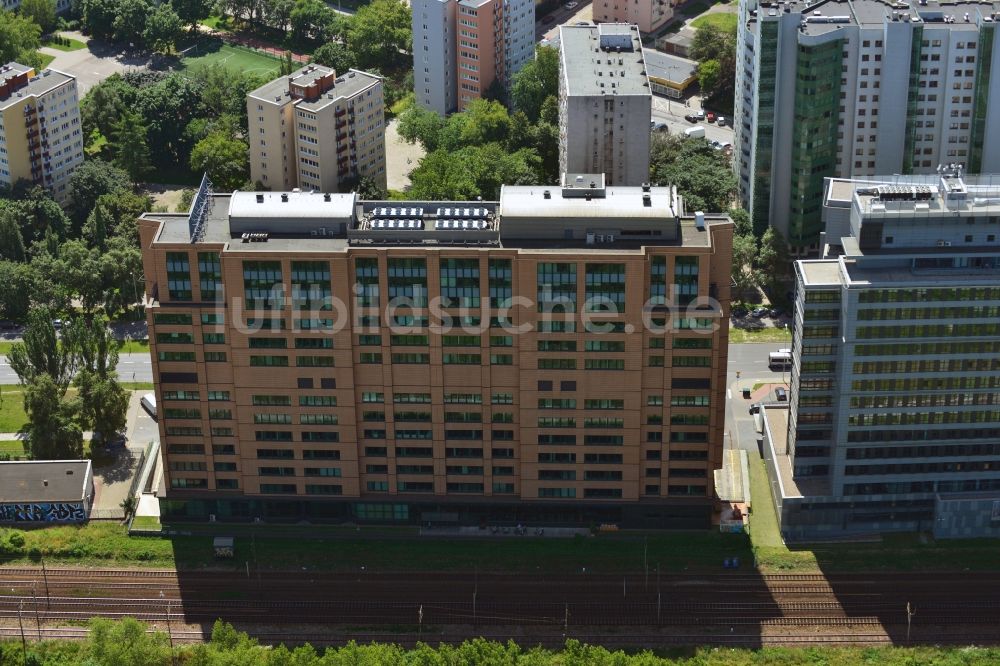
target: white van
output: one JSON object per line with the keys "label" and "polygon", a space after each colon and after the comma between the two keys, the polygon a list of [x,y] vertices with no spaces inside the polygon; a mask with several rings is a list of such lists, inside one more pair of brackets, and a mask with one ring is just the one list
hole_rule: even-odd
{"label": "white van", "polygon": [[704,126],[699,126],[695,127],[690,127],[685,130],[685,135],[689,138],[705,138],[706,135]]}
{"label": "white van", "polygon": [[155,394],[149,393],[143,396],[140,401],[141,406],[155,419],[157,415],[157,412]]}

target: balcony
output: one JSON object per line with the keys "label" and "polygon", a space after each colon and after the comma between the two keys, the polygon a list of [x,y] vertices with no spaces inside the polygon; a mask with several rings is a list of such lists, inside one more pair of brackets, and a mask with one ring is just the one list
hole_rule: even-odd
{"label": "balcony", "polygon": [[346,132],[342,132],[337,134],[335,138],[338,143],[343,140],[347,138],[348,134]]}
{"label": "balcony", "polygon": [[335,125],[335,129],[339,130],[347,126],[347,124],[346,120],[340,120],[342,121],[338,121]]}

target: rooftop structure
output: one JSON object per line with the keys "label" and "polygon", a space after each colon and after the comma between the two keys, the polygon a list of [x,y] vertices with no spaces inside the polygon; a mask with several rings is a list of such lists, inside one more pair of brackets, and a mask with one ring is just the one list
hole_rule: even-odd
{"label": "rooftop structure", "polygon": [[697,80],[697,62],[680,56],[648,48],[642,50],[652,93],[680,99],[688,87]]}

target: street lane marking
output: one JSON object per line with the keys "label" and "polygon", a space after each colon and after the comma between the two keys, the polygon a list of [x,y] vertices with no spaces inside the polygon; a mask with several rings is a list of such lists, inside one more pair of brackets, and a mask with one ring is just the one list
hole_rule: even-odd
{"label": "street lane marking", "polygon": [[730,400],[732,399],[732,393],[731,389],[727,389],[727,399]]}

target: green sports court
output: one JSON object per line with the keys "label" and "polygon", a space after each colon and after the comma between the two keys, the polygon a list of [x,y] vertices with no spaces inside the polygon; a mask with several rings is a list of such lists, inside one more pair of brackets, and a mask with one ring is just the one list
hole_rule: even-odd
{"label": "green sports court", "polygon": [[190,49],[185,51],[181,59],[180,69],[185,70],[204,65],[221,64],[232,70],[256,74],[263,76],[278,74],[280,65],[279,59],[244,47],[227,44],[217,39],[203,39]]}

